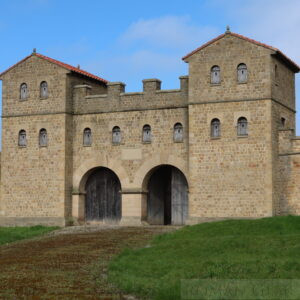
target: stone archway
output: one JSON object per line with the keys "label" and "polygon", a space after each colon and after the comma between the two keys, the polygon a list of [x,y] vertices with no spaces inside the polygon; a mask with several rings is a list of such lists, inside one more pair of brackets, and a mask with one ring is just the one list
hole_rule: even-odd
{"label": "stone archway", "polygon": [[184,225],[188,215],[188,183],[183,173],[175,167],[170,165],[161,165],[152,170],[147,183],[147,217],[146,219],[149,224],[158,225]]}
{"label": "stone archway", "polygon": [[89,175],[85,185],[85,221],[91,221],[118,222],[121,218],[121,187],[120,180],[114,172],[107,168],[102,167],[96,169]]}
{"label": "stone archway", "polygon": [[125,170],[121,165],[121,161],[109,158],[110,157],[96,157],[92,159],[88,160],[83,163],[74,171],[73,178],[72,204],[72,216],[74,219],[75,224],[83,224],[86,220],[86,216],[85,212],[86,208],[86,185],[89,178],[92,173],[101,168],[105,168],[109,169],[116,175],[120,182],[122,189],[128,185],[128,178],[127,174]]}

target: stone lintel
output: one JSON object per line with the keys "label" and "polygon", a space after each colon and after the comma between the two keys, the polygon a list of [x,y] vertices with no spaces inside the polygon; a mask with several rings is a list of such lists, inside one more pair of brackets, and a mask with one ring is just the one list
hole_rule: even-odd
{"label": "stone lintel", "polygon": [[75,89],[83,88],[91,89],[93,88],[89,85],[85,84],[81,85],[76,85],[72,88]]}

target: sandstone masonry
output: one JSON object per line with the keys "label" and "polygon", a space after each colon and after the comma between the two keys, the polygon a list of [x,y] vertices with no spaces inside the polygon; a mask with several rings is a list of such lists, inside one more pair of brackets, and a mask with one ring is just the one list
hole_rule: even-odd
{"label": "sandstone masonry", "polygon": [[[300,214],[300,137],[295,137],[295,73],[299,72],[299,67],[277,49],[228,31],[182,58],[189,66],[189,75],[180,77],[180,89],[161,91],[159,79],[143,79],[143,92],[125,93],[125,83],[107,81],[89,73],[36,53],[29,56],[0,75],[3,85],[0,226],[42,224],[63,226],[70,223],[103,222],[117,221],[112,216],[88,221],[87,209],[102,209],[120,198],[121,214],[116,223],[123,225],[153,224],[149,216],[153,212],[163,218],[162,224],[192,224],[215,218],[253,218],[287,214]],[[101,179],[92,181],[93,174],[102,168],[110,169],[119,181],[121,188],[113,200],[111,193],[104,193]],[[169,190],[159,184],[159,172],[161,166],[173,167]],[[143,141],[143,128],[146,124],[151,127],[151,141]],[[183,140],[175,140],[175,123],[183,127]],[[41,97],[41,82],[46,82],[48,87],[47,97]],[[239,67],[246,66],[246,80],[239,80]],[[244,134],[238,134],[241,118],[247,122]],[[90,144],[84,144],[85,128],[91,131]],[[47,131],[46,146],[41,144],[41,128]],[[117,126],[120,130],[121,140],[114,143],[114,131]],[[20,89],[25,82],[27,89],[25,99],[20,99]],[[20,145],[20,131],[26,132],[26,145]],[[182,219],[173,219],[175,214],[181,215]],[[112,186],[106,182],[105,188]]]}

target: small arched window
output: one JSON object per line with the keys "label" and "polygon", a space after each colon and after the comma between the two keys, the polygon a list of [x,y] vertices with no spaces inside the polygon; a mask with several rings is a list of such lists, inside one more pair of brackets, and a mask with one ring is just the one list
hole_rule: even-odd
{"label": "small arched window", "polygon": [[112,131],[112,140],[113,144],[120,144],[121,142],[121,132],[120,127],[116,126],[115,126]]}
{"label": "small arched window", "polygon": [[26,147],[27,146],[26,131],[24,130],[20,130],[19,132],[18,141],[18,145],[22,147]]}
{"label": "small arched window", "polygon": [[220,75],[220,67],[218,66],[213,66],[211,69],[211,83],[214,84],[219,84],[221,82]]}
{"label": "small arched window", "polygon": [[247,136],[248,134],[248,123],[246,118],[245,117],[241,117],[238,119],[237,126],[237,135],[240,136]]}
{"label": "small arched window", "polygon": [[151,142],[151,129],[150,125],[144,125],[143,128],[143,136],[142,138],[143,142]]}
{"label": "small arched window", "polygon": [[239,83],[242,83],[247,82],[248,72],[247,73],[247,68],[246,64],[242,63],[238,65],[237,70],[237,78]]}
{"label": "small arched window", "polygon": [[221,127],[220,120],[216,118],[211,121],[211,137],[220,137],[220,131]]}
{"label": "small arched window", "polygon": [[48,143],[47,130],[43,128],[43,129],[40,130],[39,135],[39,146],[44,147],[48,145]]}
{"label": "small arched window", "polygon": [[183,127],[181,123],[176,123],[174,126],[174,130],[173,137],[175,142],[182,142],[183,140]]}
{"label": "small arched window", "polygon": [[286,123],[286,119],[283,117],[281,117],[280,122],[281,129],[282,128],[284,128]]}
{"label": "small arched window", "polygon": [[46,81],[42,81],[44,82],[41,82],[40,87],[40,97],[43,98],[48,98],[48,85]]}
{"label": "small arched window", "polygon": [[26,100],[28,97],[28,90],[27,85],[28,84],[25,83],[21,84],[20,89],[20,99],[22,100]]}
{"label": "small arched window", "polygon": [[83,145],[86,146],[91,146],[92,142],[92,136],[91,129],[89,128],[85,128],[83,134]]}

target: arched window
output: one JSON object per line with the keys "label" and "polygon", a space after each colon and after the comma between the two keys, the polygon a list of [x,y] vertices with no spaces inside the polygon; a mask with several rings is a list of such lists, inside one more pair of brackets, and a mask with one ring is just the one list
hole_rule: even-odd
{"label": "arched window", "polygon": [[113,144],[117,144],[121,143],[121,131],[119,127],[117,126],[115,126],[112,131],[112,140]]}
{"label": "arched window", "polygon": [[284,128],[286,123],[286,119],[283,117],[281,117],[280,122],[281,128]]}
{"label": "arched window", "polygon": [[43,98],[47,98],[48,96],[48,85],[46,81],[42,81],[44,82],[41,82],[40,87],[40,97]]}
{"label": "arched window", "polygon": [[247,68],[246,64],[242,63],[238,65],[237,70],[237,78],[239,83],[242,83],[247,81],[248,71],[247,73]]}
{"label": "arched window", "polygon": [[211,69],[211,83],[214,84],[219,84],[221,82],[220,75],[220,67],[218,66],[213,66]]}
{"label": "arched window", "polygon": [[143,142],[151,142],[151,129],[150,125],[144,125],[143,128],[143,139],[142,137]]}
{"label": "arched window", "polygon": [[248,123],[246,118],[245,117],[241,117],[238,119],[237,126],[237,135],[240,136],[247,136],[248,134]]}
{"label": "arched window", "polygon": [[20,89],[20,99],[22,100],[26,100],[28,96],[28,90],[27,85],[28,84],[25,83],[21,84]]}
{"label": "arched window", "polygon": [[39,146],[44,147],[48,145],[48,143],[47,130],[43,128],[43,129],[40,130],[39,135]]}
{"label": "arched window", "polygon": [[86,146],[91,146],[92,142],[92,136],[91,129],[89,128],[85,128],[83,134],[83,145]]}
{"label": "arched window", "polygon": [[173,137],[175,142],[182,142],[183,140],[183,127],[181,123],[176,123],[174,126],[174,130]]}
{"label": "arched window", "polygon": [[211,122],[211,137],[220,137],[220,131],[221,127],[220,120],[215,118]]}
{"label": "arched window", "polygon": [[22,147],[25,147],[27,145],[26,132],[25,130],[20,130],[19,132],[18,141],[18,145]]}

